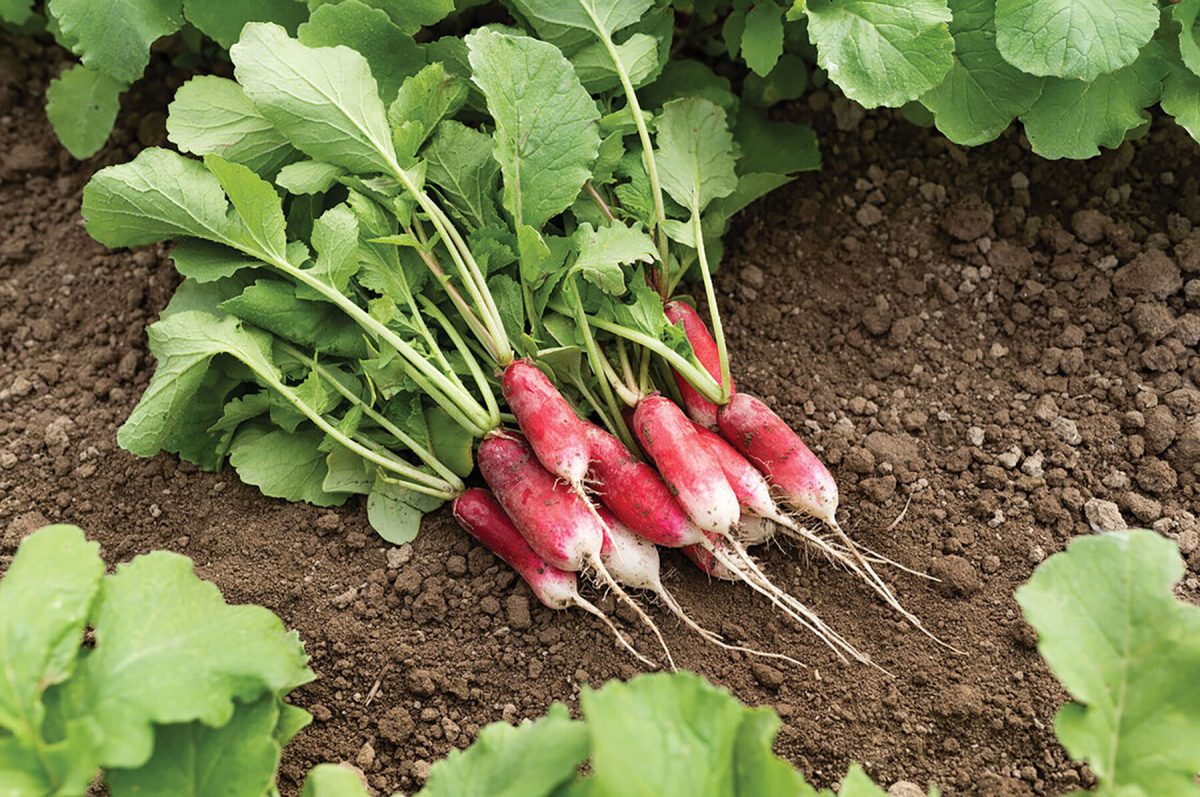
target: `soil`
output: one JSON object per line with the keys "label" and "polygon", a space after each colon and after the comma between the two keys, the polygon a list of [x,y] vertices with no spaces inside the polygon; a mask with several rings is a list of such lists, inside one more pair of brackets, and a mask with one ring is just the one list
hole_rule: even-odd
{"label": "soil", "polygon": [[[1055,741],[1050,723],[1065,696],[1041,662],[1012,594],[1041,560],[1104,523],[1151,526],[1179,542],[1190,567],[1180,594],[1197,599],[1200,556],[1195,515],[1200,503],[1200,205],[1195,144],[1161,119],[1143,138],[1085,164],[1039,161],[1012,131],[994,144],[965,151],[888,113],[868,113],[819,91],[790,113],[821,126],[826,166],[747,211],[730,234],[719,283],[739,387],[763,397],[811,442],[840,480],[844,520],[858,539],[898,560],[941,577],[939,584],[893,573],[901,598],[935,633],[968,652],[955,656],[907,626],[847,575],[787,548],[761,551],[767,570],[894,675],[837,663],[826,649],[744,588],[709,581],[672,554],[670,586],[699,620],[751,645],[787,652],[811,664],[810,670],[780,670],[708,647],[656,609],[676,659],[754,704],[773,705],[784,719],[776,748],[819,784],[833,784],[854,760],[881,782],[937,783],[947,795],[1057,795],[1093,780]],[[75,163],[54,143],[40,99],[57,57],[33,44],[0,45],[0,569],[27,532],[49,521],[76,522],[100,542],[110,563],[161,547],[187,554],[232,602],[263,603],[301,633],[320,679],[293,695],[317,720],[286,752],[281,786],[290,796],[309,765],[326,760],[354,762],[381,793],[416,790],[432,763],[494,721],[539,716],[554,699],[574,705],[581,686],[640,672],[596,621],[551,613],[440,511],[413,544],[392,550],[373,535],[359,506],[330,511],[266,499],[228,473],[201,473],[169,456],[140,460],[118,449],[113,436],[153,372],[143,333],[177,284],[162,247],[108,253],[85,234],[79,218],[79,192],[93,170],[162,140],[162,112],[174,86],[157,83],[126,98],[128,125],[93,162]]]}

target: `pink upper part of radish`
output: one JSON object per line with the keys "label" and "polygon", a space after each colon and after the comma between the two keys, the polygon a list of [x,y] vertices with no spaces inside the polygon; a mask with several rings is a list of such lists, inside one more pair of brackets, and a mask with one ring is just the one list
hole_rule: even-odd
{"label": "pink upper part of radish", "polygon": [[649,590],[657,593],[662,590],[659,553],[655,545],[643,539],[622,523],[607,508],[599,507],[598,512],[605,524],[605,545],[601,555],[606,568],[615,579],[626,587]]}
{"label": "pink upper part of radish", "polygon": [[530,546],[550,564],[564,570],[579,571],[590,561],[598,559],[603,541],[603,530],[600,522],[576,492],[540,465],[524,438],[510,431],[490,434],[479,446],[478,461],[480,471],[500,504]]}
{"label": "pink upper part of radish", "polygon": [[550,565],[532,549],[492,494],[483,488],[470,488],[456,498],[452,506],[453,513],[462,528],[510,566],[525,580],[542,603],[552,609],[563,609],[575,604],[578,596],[576,575]]}
{"label": "pink upper part of radish", "polygon": [[[720,359],[717,346],[706,324],[691,305],[678,301],[669,301],[664,306],[664,313],[672,324],[681,324],[699,364],[719,383],[721,379]],[[708,428],[717,428],[717,406],[706,399],[679,374],[673,373],[688,415],[692,420]],[[734,385],[731,379],[731,392]]]}
{"label": "pink upper part of radish", "polygon": [[571,485],[580,485],[586,476],[589,458],[588,441],[581,421],[572,408],[542,371],[525,358],[513,362],[505,369],[501,383],[503,394],[520,427],[542,466]]}
{"label": "pink upper part of radish", "polygon": [[723,535],[728,534],[736,527],[741,513],[738,498],[725,476],[719,463],[697,433],[693,424],[674,403],[659,394],[641,399],[635,412],[634,430],[642,447],[652,459],[681,506],[701,529]]}
{"label": "pink upper part of radish", "polygon": [[829,523],[834,523],[839,500],[837,485],[829,471],[786,423],[762,401],[745,393],[734,394],[728,404],[720,409],[718,418],[721,435],[759,468],[773,487],[791,507]]}
{"label": "pink upper part of radish", "polygon": [[623,523],[644,539],[665,547],[681,547],[703,539],[701,531],[678,503],[665,482],[654,468],[637,458],[614,436],[598,426],[586,424],[593,458],[590,473],[599,500]]}

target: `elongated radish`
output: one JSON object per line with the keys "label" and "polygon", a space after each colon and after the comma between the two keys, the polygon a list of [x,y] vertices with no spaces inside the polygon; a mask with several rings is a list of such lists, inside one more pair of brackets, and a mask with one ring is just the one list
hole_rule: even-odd
{"label": "elongated radish", "polygon": [[623,647],[650,667],[654,664],[640,654],[602,611],[578,593],[576,573],[551,566],[531,548],[491,493],[481,488],[470,488],[456,498],[452,506],[453,513],[461,527],[509,565],[522,577],[540,601],[549,608],[559,610],[576,606],[601,619]]}
{"label": "elongated radish", "polygon": [[578,489],[587,475],[589,458],[588,439],[584,431],[584,424],[547,376],[527,359],[514,360],[505,370],[501,382],[503,394],[529,444],[544,468]]}
{"label": "elongated radish", "polygon": [[596,493],[603,504],[622,522],[644,539],[666,547],[681,547],[704,540],[702,533],[675,499],[669,488],[654,468],[637,458],[614,436],[598,426],[587,424],[592,460],[589,474]]}
{"label": "elongated radish", "polygon": [[712,539],[709,545],[699,544],[692,544],[679,549],[699,569],[707,575],[720,580],[733,581],[741,580],[740,576],[717,560],[712,548],[717,545],[723,544],[723,539],[716,535],[711,535]]}
{"label": "elongated radish", "polygon": [[711,643],[728,650],[733,650],[767,658],[780,659],[799,666],[805,666],[789,656],[730,644],[716,633],[706,629],[685,612],[674,596],[662,582],[660,558],[657,547],[639,536],[619,521],[608,510],[600,508],[599,513],[606,526],[605,533],[605,543],[602,556],[611,574],[624,585],[631,588],[647,590],[657,595],[664,605],[690,628]]}
{"label": "elongated radish", "polygon": [[888,585],[877,573],[856,545],[841,527],[836,518],[839,501],[838,487],[829,471],[786,423],[762,401],[746,393],[738,393],[717,413],[721,434],[759,468],[787,504],[820,520],[832,529],[853,558],[861,575],[880,597],[917,628],[935,641],[952,650],[957,650],[928,631],[917,617],[903,607]]}
{"label": "elongated radish", "polygon": [[652,630],[673,666],[671,654],[656,624],[610,575],[602,560],[601,553],[604,537],[604,526],[594,507],[589,506],[587,497],[567,486],[539,464],[526,440],[518,434],[495,430],[480,443],[477,457],[480,470],[498,501],[530,547],[555,567],[578,572],[589,567],[624,601],[633,608],[643,622]]}
{"label": "elongated radish", "polygon": [[660,395],[650,395],[640,401],[634,413],[634,431],[641,445],[653,461],[678,502],[701,529],[723,535],[729,535],[737,525],[740,515],[738,498],[726,479],[719,463],[703,443],[693,425],[673,402]]}
{"label": "elongated radish", "polygon": [[[717,346],[703,320],[691,305],[678,301],[669,301],[664,306],[664,314],[674,324],[681,324],[699,364],[719,383],[721,379],[720,359]],[[708,428],[717,428],[718,406],[706,399],[675,371],[674,377],[688,415],[691,419]],[[729,388],[734,392],[732,380]]]}

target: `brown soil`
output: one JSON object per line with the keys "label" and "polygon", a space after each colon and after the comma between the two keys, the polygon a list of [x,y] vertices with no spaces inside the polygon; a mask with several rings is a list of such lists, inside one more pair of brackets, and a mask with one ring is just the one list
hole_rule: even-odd
{"label": "brown soil", "polygon": [[[1086,516],[1112,500],[1131,524],[1151,525],[1180,542],[1191,565],[1184,594],[1197,596],[1200,450],[1200,234],[1200,197],[1194,144],[1162,122],[1146,138],[1086,164],[1044,162],[1028,155],[1014,136],[969,152],[884,114],[862,115],[839,101],[818,116],[843,128],[824,130],[826,167],[750,210],[733,231],[720,279],[739,386],[765,398],[816,446],[841,482],[845,518],[859,540],[944,580],[894,579],[906,604],[968,655],[950,655],[901,622],[848,576],[788,550],[762,551],[769,571],[896,676],[844,665],[743,587],[710,583],[673,554],[671,586],[701,621],[757,646],[788,652],[812,664],[810,671],[778,670],[701,644],[658,610],[676,659],[753,703],[773,705],[785,717],[777,748],[820,784],[831,784],[855,760],[881,781],[937,782],[946,795],[1061,794],[1092,779],[1054,740],[1050,722],[1064,695],[1039,659],[1011,594],[1040,561],[1090,529]],[[555,616],[439,512],[413,545],[390,551],[372,534],[359,507],[330,511],[265,499],[227,473],[203,474],[169,456],[142,461],[118,449],[113,435],[152,373],[143,335],[177,282],[161,250],[109,253],[86,237],[78,217],[80,190],[92,170],[160,140],[167,85],[129,98],[131,124],[92,164],[75,164],[54,144],[40,104],[53,57],[7,43],[0,53],[0,568],[25,533],[50,520],[85,526],[114,563],[158,547],[183,552],[234,601],[266,604],[304,637],[320,679],[294,696],[318,718],[286,754],[282,786],[292,795],[304,769],[323,759],[355,761],[380,791],[416,790],[432,761],[470,742],[485,722],[536,716],[553,700],[575,701],[580,685],[639,672],[587,616]],[[909,513],[894,531],[883,531],[911,497]]]}

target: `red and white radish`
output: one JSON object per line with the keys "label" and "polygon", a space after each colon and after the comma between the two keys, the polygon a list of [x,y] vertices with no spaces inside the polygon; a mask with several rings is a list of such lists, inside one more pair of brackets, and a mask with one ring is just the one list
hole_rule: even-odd
{"label": "red and white radish", "polygon": [[660,395],[650,395],[639,402],[634,414],[634,432],[642,447],[652,460],[678,502],[701,529],[726,536],[735,529],[740,517],[740,508],[737,496],[725,477],[719,463],[701,440],[693,424],[672,401]]}
{"label": "red and white radish", "polygon": [[477,458],[481,473],[508,516],[532,549],[553,566],[577,572],[589,567],[624,601],[633,608],[640,618],[654,633],[670,661],[671,655],[657,626],[610,575],[601,558],[604,536],[604,525],[586,497],[565,485],[539,463],[527,441],[521,435],[501,430],[492,432],[480,443]]}
{"label": "red and white radish", "polygon": [[519,359],[511,363],[504,371],[501,382],[503,394],[529,444],[544,468],[576,488],[581,486],[588,470],[589,454],[587,436],[584,432],[584,423],[546,375],[527,359]]}
{"label": "red and white radish", "polygon": [[[692,306],[680,301],[670,301],[664,304],[664,315],[674,324],[681,324],[699,364],[719,383],[722,378],[718,348],[706,325]],[[717,428],[718,406],[706,399],[685,379],[676,372],[674,377],[688,415],[691,419],[708,428]],[[734,386],[731,379],[730,388],[734,393]]]}
{"label": "red and white radish", "polygon": [[515,570],[529,586],[540,602],[552,609],[559,610],[576,606],[600,618],[623,646],[639,659],[650,666],[654,665],[638,652],[602,611],[578,593],[576,573],[551,566],[534,551],[490,492],[481,488],[470,488],[456,498],[452,505],[453,514],[461,527]]}

